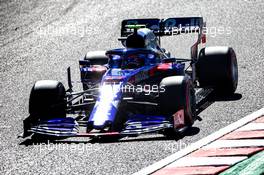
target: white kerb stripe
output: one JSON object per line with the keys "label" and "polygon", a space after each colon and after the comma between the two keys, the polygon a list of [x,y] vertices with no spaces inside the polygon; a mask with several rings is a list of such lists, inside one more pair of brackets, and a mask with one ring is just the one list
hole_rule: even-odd
{"label": "white kerb stripe", "polygon": [[167,168],[178,167],[196,166],[213,166],[228,165],[232,165],[243,160],[247,158],[247,156],[243,156],[235,157],[228,156],[226,157],[186,157],[178,160],[167,166]]}
{"label": "white kerb stripe", "polygon": [[264,147],[264,140],[262,139],[242,139],[240,140],[218,140],[204,147],[205,148],[227,148],[244,147]]}
{"label": "white kerb stripe", "polygon": [[247,131],[260,130],[264,130],[264,123],[250,123],[236,130],[239,131]]}

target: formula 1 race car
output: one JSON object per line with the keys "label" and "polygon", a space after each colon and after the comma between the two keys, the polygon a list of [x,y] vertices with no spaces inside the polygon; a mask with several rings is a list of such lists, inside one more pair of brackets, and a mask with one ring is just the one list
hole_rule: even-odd
{"label": "formula 1 race car", "polygon": [[[106,51],[98,51],[88,52],[83,59],[79,61],[81,78],[83,90],[79,92],[73,92],[70,69],[68,67],[68,91],[61,82],[50,80],[42,80],[35,83],[31,91],[29,103],[29,117],[24,120],[24,137],[34,134],[58,137],[78,137],[82,136],[93,137],[116,136],[120,137],[133,136],[145,133],[157,132],[166,135],[175,135],[185,128],[191,127],[197,117],[197,106],[203,97],[213,91],[222,94],[229,95],[234,93],[237,87],[238,79],[238,72],[236,54],[231,47],[199,47],[206,43],[205,24],[202,17],[186,17],[182,18],[154,19],[130,19],[122,21],[120,40],[125,47]],[[161,37],[179,35],[183,33],[195,33],[199,36],[196,41],[191,47],[191,54],[190,59],[172,57],[169,52],[160,46]]]}

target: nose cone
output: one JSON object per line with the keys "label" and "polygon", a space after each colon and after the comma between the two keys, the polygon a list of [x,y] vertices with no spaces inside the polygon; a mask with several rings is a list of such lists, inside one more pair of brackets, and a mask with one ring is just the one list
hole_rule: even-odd
{"label": "nose cone", "polygon": [[94,107],[90,116],[89,121],[93,123],[93,128],[98,129],[102,129],[104,128],[106,123],[113,122],[115,119],[119,103],[121,99],[121,89],[119,84],[115,85],[102,85],[100,89],[100,95]]}

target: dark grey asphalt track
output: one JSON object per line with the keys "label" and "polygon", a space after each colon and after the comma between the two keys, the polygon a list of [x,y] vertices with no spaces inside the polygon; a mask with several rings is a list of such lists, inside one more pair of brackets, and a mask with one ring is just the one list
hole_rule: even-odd
{"label": "dark grey asphalt track", "polygon": [[[91,0],[83,1],[68,0],[64,1],[10,0],[11,1],[0,0],[0,87],[1,91],[0,100],[0,174],[131,174],[165,157],[223,127],[264,106],[264,53],[263,49],[264,23],[264,2],[260,0],[243,0],[239,1],[217,0],[210,1],[204,0],[180,0],[174,1],[148,0],[144,1],[134,0],[112,1],[108,0],[100,1]],[[73,79],[78,80],[78,60],[89,50],[108,49],[121,46],[117,40],[120,33],[120,23],[122,19],[127,18],[192,16],[200,15],[206,19],[208,27],[231,27],[231,34],[223,33],[216,36],[209,34],[208,45],[225,45],[232,46],[237,54],[239,66],[239,83],[237,98],[241,93],[242,99],[230,101],[221,100],[214,103],[199,115],[204,120],[195,124],[201,131],[195,135],[187,136],[177,141],[173,140],[167,140],[160,135],[142,136],[135,139],[125,139],[116,143],[92,143],[87,139],[80,139],[71,143],[65,141],[49,144],[38,144],[27,141],[21,144],[23,140],[17,139],[17,135],[22,131],[22,121],[28,114],[28,96],[34,81],[41,79],[56,79],[66,83],[66,68],[70,65],[73,70]],[[182,49],[176,49],[181,43],[164,41],[163,44],[174,53],[182,52]]]}

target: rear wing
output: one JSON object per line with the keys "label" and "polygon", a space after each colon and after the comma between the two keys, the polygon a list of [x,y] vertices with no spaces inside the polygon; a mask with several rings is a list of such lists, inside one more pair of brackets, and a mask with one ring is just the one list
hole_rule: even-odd
{"label": "rear wing", "polygon": [[198,34],[202,33],[203,28],[205,24],[202,17],[184,17],[180,18],[174,18],[160,19],[156,18],[142,19],[131,19],[123,20],[121,26],[121,37],[126,37],[131,34],[135,31],[127,26],[131,25],[143,25],[153,31],[153,33],[157,36],[168,36],[177,35],[183,33],[198,33]]}

